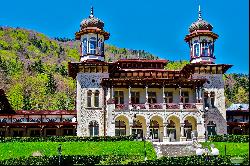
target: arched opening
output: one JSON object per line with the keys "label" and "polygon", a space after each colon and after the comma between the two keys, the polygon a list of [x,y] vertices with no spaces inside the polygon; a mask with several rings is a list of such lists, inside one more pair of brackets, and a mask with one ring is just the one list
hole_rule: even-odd
{"label": "arched opening", "polygon": [[187,116],[184,121],[184,138],[185,136],[187,140],[190,140],[198,134],[196,134],[197,132],[197,122],[195,118],[191,116]]}
{"label": "arched opening", "polygon": [[209,123],[207,125],[208,136],[217,135],[216,130],[216,125],[213,121],[209,121]]}
{"label": "arched opening", "polygon": [[200,45],[198,41],[195,41],[193,47],[194,52],[193,56],[198,57],[200,56]]}
{"label": "arched opening", "polygon": [[87,107],[91,107],[91,104],[92,92],[90,89],[87,93]]}
{"label": "arched opening", "polygon": [[171,142],[178,141],[180,140],[180,119],[177,117],[173,115],[169,117],[167,121],[168,122],[167,129],[167,136],[169,137]]}
{"label": "arched opening", "polygon": [[99,94],[100,94],[98,90],[96,92],[95,90],[94,99],[94,105],[95,107],[99,107]]}
{"label": "arched opening", "polygon": [[204,93],[204,103],[205,107],[208,107],[209,109],[208,96],[208,92],[206,90]]}
{"label": "arched opening", "polygon": [[132,131],[132,135],[136,136],[136,138],[141,139],[146,136],[146,121],[144,117],[143,116],[139,116],[135,115],[133,121]]}
{"label": "arched opening", "polygon": [[91,121],[89,124],[89,135],[92,136],[98,136],[99,134],[99,125],[97,121]]}
{"label": "arched opening", "polygon": [[159,116],[153,116],[150,120],[150,127],[149,125],[150,131],[150,138],[154,141],[160,141],[158,140],[162,141],[163,139],[163,119]]}

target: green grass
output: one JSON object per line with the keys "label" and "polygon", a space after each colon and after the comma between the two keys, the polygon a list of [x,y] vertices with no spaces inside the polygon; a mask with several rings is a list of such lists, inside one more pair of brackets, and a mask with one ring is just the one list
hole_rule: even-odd
{"label": "green grass", "polygon": [[202,143],[203,148],[207,146],[209,149],[210,150],[211,150],[210,145],[213,144],[214,144],[217,149],[219,150],[220,154],[221,155],[225,155],[225,144],[226,146],[226,155],[233,155],[235,156],[245,154],[249,154],[249,143],[242,143],[226,142],[205,142],[207,143]]}
{"label": "green grass", "polygon": [[[116,142],[60,142],[22,142],[4,143],[0,143],[0,160],[12,158],[25,157],[32,156],[32,153],[38,151],[45,155],[49,156],[58,154],[57,150],[60,144],[62,144],[62,155],[135,155],[144,156],[144,146],[143,142],[131,141],[118,141]],[[156,154],[154,150],[153,146],[150,142],[146,142],[147,158],[150,159],[156,159]]]}

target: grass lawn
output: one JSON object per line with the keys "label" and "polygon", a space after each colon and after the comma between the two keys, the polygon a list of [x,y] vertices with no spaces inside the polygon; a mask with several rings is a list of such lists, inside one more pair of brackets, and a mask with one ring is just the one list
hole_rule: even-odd
{"label": "grass lawn", "polygon": [[207,143],[202,143],[203,148],[207,146],[209,149],[210,150],[211,150],[210,145],[213,144],[214,144],[217,149],[219,150],[220,154],[221,155],[225,155],[225,144],[226,146],[226,155],[236,155],[249,154],[249,143],[242,143],[226,142],[205,142]]}
{"label": "grass lawn", "polygon": [[[22,142],[4,143],[0,143],[0,160],[11,158],[17,158],[23,156],[25,157],[32,156],[32,153],[38,151],[42,153],[42,155],[58,155],[57,149],[61,143],[62,145],[62,155],[140,155],[143,159],[144,153],[144,143],[140,141],[118,141],[116,142],[60,142]],[[152,144],[150,142],[146,142],[146,150],[148,159],[156,159],[156,154]]]}

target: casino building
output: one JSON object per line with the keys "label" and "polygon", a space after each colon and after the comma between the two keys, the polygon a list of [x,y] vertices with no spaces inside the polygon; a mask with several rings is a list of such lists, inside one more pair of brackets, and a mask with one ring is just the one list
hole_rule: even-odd
{"label": "casino building", "polygon": [[[214,45],[218,35],[214,33],[212,25],[202,18],[200,8],[199,9],[197,21],[193,22],[189,28],[189,32],[184,39],[188,44],[190,51],[190,63],[180,70],[169,70],[163,69],[169,61],[161,60],[133,59],[123,59],[113,62],[105,62],[104,45],[105,40],[109,40],[110,34],[104,30],[104,22],[94,16],[93,7],[88,18],[83,20],[79,31],[75,33],[75,38],[81,41],[81,53],[79,62],[68,62],[68,68],[69,76],[77,80],[76,112],[75,113],[76,121],[70,121],[66,124],[62,124],[62,119],[67,113],[63,112],[53,115],[53,118],[60,118],[52,124],[56,135],[62,135],[62,127],[67,125],[76,130],[77,136],[106,136],[129,135],[134,134],[139,139],[144,137],[153,141],[161,141],[165,142],[180,141],[188,141],[195,137],[198,141],[204,141],[206,136],[217,134],[227,134],[227,128],[223,75],[232,65],[215,63],[214,49]],[[46,127],[46,123],[40,126],[38,121],[39,129]],[[41,116],[52,116],[46,112]],[[11,125],[6,123],[11,132]],[[74,115],[67,115],[72,119]]]}

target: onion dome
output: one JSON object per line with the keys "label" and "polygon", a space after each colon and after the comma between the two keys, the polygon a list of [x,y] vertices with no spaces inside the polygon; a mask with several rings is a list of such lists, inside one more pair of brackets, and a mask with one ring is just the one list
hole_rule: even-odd
{"label": "onion dome", "polygon": [[93,7],[91,7],[91,12],[89,16],[89,18],[85,19],[82,21],[80,27],[81,25],[81,29],[84,29],[90,27],[96,27],[102,30],[103,30],[104,24],[104,22],[103,21],[99,19],[94,17],[93,11]]}
{"label": "onion dome", "polygon": [[189,28],[189,32],[191,33],[197,30],[205,30],[212,31],[213,27],[211,24],[206,21],[202,19],[201,14],[200,6],[199,5],[199,10],[198,15],[199,13],[198,20],[196,22],[192,23],[190,27]]}

